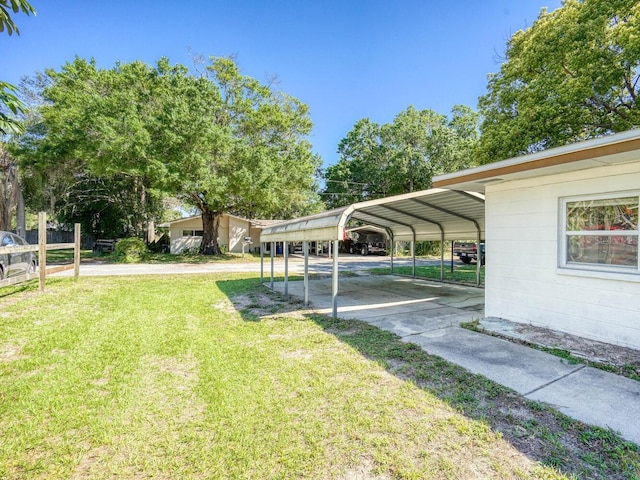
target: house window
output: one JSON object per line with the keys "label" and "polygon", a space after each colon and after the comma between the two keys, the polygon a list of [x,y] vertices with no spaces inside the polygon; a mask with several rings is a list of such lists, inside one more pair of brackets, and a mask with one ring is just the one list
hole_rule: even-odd
{"label": "house window", "polygon": [[640,234],[638,226],[640,195],[636,193],[619,194],[562,199],[562,212],[561,266],[565,267],[633,273],[639,273],[638,245]]}
{"label": "house window", "polygon": [[201,230],[183,230],[182,232],[182,236],[184,237],[195,236],[202,237],[203,235],[203,231]]}

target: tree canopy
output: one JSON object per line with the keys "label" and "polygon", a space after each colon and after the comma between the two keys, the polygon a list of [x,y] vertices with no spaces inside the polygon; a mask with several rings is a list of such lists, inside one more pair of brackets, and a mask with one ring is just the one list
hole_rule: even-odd
{"label": "tree canopy", "polygon": [[[23,132],[23,127],[21,123],[12,118],[12,115],[16,115],[24,111],[24,105],[16,95],[16,87],[10,83],[0,80],[0,134],[6,135],[11,134],[18,134]],[[11,15],[22,12],[27,15],[32,14],[36,14],[35,9],[25,0],[0,0],[0,33],[5,32],[9,35],[15,33],[19,35],[19,30]]]}
{"label": "tree canopy", "polygon": [[478,137],[478,115],[466,106],[457,105],[452,109],[451,118],[428,109],[418,110],[412,106],[397,115],[391,123],[380,125],[366,118],[358,121],[338,146],[339,162],[327,168],[325,174],[326,186],[324,190],[325,202],[329,207],[337,207],[351,203],[429,188],[434,175],[473,166],[473,153]]}
{"label": "tree canopy", "polygon": [[14,32],[19,35],[19,30],[12,17],[12,14],[16,14],[21,12],[27,15],[31,14],[35,15],[36,13],[35,9],[25,0],[0,0],[0,33],[6,31],[8,35],[12,35]]}
{"label": "tree canopy", "polygon": [[481,127],[481,140],[478,152],[481,164],[590,138],[626,130],[640,125],[639,81],[640,77],[640,4],[635,0],[565,0],[562,7],[550,13],[544,9],[530,28],[516,32],[508,42],[504,61],[498,73],[489,76],[488,91],[479,101],[480,112],[484,118]]}
{"label": "tree canopy", "polygon": [[[78,188],[66,195],[66,201],[79,196],[77,190],[95,192],[113,187],[136,193],[142,206],[141,215],[149,220],[161,195],[173,195],[199,210],[203,218],[204,235],[201,249],[203,253],[218,253],[217,226],[221,213],[228,212],[243,215],[249,218],[304,214],[314,206],[315,173],[319,163],[306,139],[312,125],[308,115],[308,107],[296,99],[241,73],[232,58],[211,57],[200,74],[193,74],[183,65],[171,65],[167,59],[161,59],[154,68],[141,62],[117,64],[113,69],[98,69],[95,62],[77,58],[57,71],[47,71],[48,81],[43,93],[47,103],[41,108],[45,129],[44,134],[25,142],[20,152],[24,161],[40,171],[60,172]],[[115,195],[124,200],[132,195]],[[98,187],[86,189],[82,185]]]}

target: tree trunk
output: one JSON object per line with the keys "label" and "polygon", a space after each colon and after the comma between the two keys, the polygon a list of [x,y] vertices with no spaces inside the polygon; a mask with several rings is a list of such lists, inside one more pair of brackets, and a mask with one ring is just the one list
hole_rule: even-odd
{"label": "tree trunk", "polygon": [[146,231],[145,229],[146,236],[145,236],[147,245],[148,244],[152,244],[155,240],[155,224],[154,220],[148,220],[146,226]]}
{"label": "tree trunk", "polygon": [[20,180],[17,183],[17,196],[16,219],[16,227],[18,235],[24,238],[26,235],[26,217],[24,200],[22,190],[22,186]]}
{"label": "tree trunk", "polygon": [[218,242],[218,233],[221,214],[204,208],[201,213],[203,226],[203,236],[200,248],[200,253],[206,255],[217,255],[221,254]]}
{"label": "tree trunk", "polygon": [[9,230],[11,227],[11,220],[17,201],[17,181],[18,183],[17,167],[8,153],[0,149],[0,230]]}

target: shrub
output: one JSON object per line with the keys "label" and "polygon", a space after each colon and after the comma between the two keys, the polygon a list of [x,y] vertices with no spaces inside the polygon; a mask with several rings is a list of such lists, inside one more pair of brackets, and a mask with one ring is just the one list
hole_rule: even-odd
{"label": "shrub", "polygon": [[146,244],[142,239],[136,238],[126,238],[118,241],[116,244],[114,253],[117,261],[124,263],[136,263],[142,261],[148,250]]}

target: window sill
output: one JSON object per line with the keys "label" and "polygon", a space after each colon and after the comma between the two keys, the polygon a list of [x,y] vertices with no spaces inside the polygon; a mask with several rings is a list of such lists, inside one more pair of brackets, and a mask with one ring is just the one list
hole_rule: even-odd
{"label": "window sill", "polygon": [[640,283],[640,273],[636,272],[617,272],[597,270],[593,270],[585,268],[574,268],[568,266],[564,267],[558,267],[555,272],[560,275],[583,277],[592,278],[621,281],[634,282]]}

